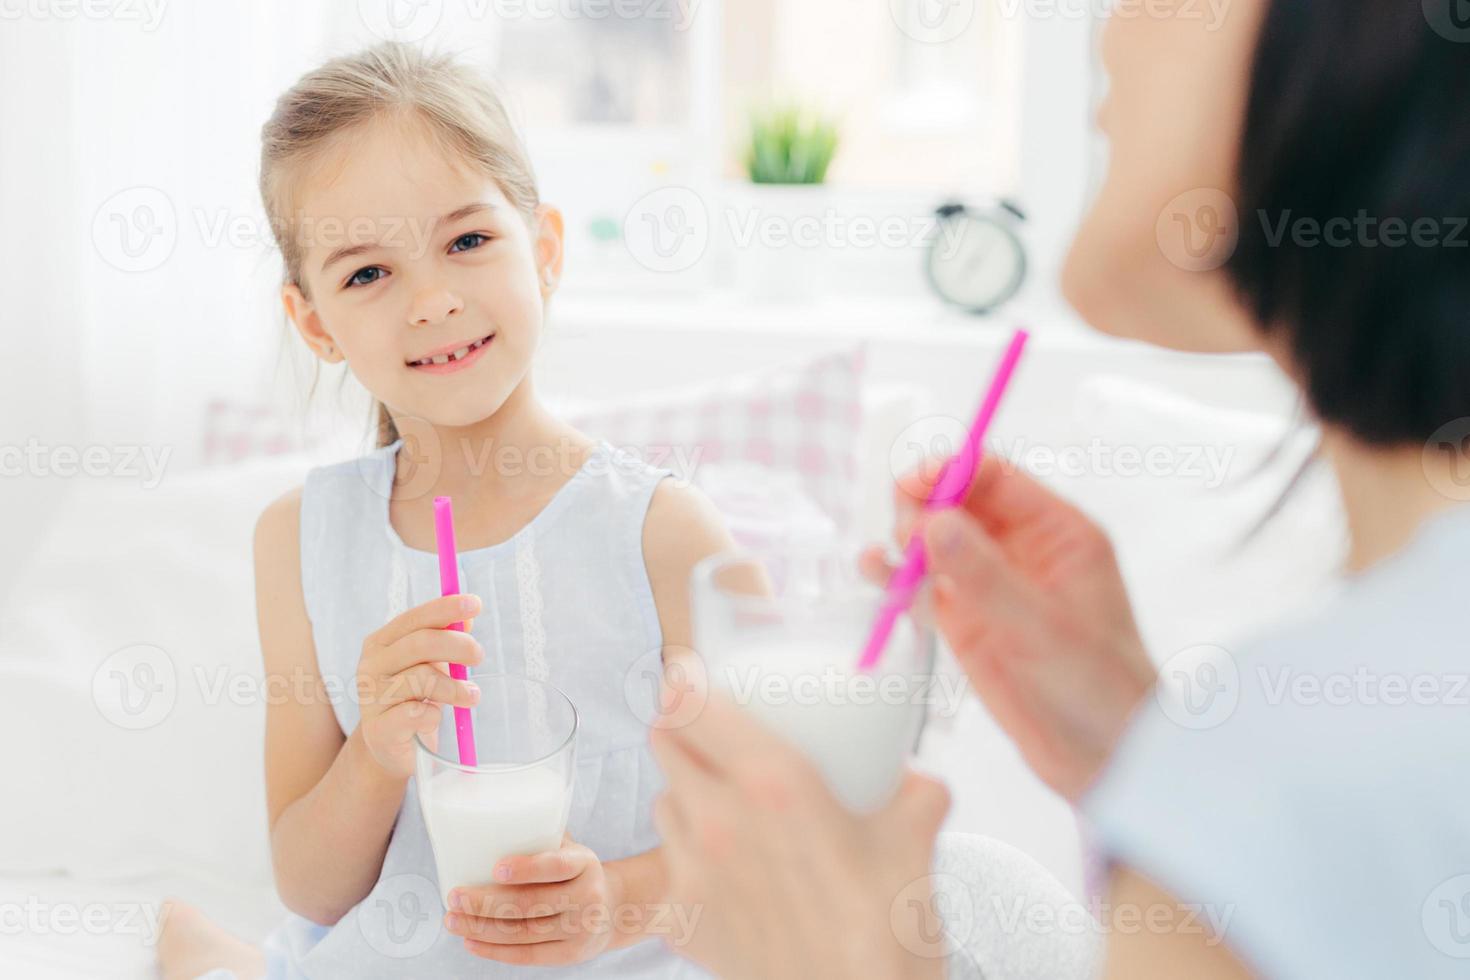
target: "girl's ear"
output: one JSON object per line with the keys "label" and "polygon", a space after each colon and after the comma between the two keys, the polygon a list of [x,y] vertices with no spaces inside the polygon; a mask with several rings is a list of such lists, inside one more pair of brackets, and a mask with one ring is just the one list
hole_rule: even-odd
{"label": "girl's ear", "polygon": [[536,238],[535,245],[539,283],[543,296],[548,296],[554,291],[560,279],[562,271],[564,224],[561,212],[553,206],[541,205],[537,209]]}
{"label": "girl's ear", "polygon": [[320,317],[297,284],[290,282],[282,287],[282,300],[286,313],[310,349],[329,364],[344,359],[330,335],[323,328]]}

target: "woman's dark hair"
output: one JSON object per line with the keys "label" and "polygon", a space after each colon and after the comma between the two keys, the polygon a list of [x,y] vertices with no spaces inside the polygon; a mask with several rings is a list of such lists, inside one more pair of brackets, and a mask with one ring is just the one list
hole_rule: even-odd
{"label": "woman's dark hair", "polygon": [[[1470,112],[1461,100],[1470,92],[1470,25],[1451,20],[1453,0],[1269,0],[1255,53],[1238,170],[1239,242],[1226,268],[1241,298],[1266,332],[1286,342],[1315,415],[1373,445],[1421,443],[1442,424],[1470,414]],[[1444,4],[1444,17],[1435,20],[1433,6]]]}

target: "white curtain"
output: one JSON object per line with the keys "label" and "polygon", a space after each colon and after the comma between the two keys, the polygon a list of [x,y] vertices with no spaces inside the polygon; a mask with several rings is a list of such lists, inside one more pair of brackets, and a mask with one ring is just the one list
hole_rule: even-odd
{"label": "white curtain", "polygon": [[168,453],[167,474],[183,472],[200,462],[204,409],[214,397],[257,402],[284,388],[278,363],[284,323],[277,298],[279,266],[257,197],[258,133],[277,96],[293,79],[324,58],[376,40],[362,11],[373,4],[168,0],[116,0],[111,5],[12,4],[0,19],[0,328],[5,356],[0,359],[0,553],[0,596],[18,573],[61,501],[84,477],[56,476],[59,447],[105,453],[116,471],[135,446]]}

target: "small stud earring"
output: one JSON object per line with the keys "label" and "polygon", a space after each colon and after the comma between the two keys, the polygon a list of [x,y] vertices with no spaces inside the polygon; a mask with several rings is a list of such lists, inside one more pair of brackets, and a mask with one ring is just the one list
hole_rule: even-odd
{"label": "small stud earring", "polygon": [[550,286],[552,284],[553,272],[548,268],[543,270],[542,277],[544,285]]}

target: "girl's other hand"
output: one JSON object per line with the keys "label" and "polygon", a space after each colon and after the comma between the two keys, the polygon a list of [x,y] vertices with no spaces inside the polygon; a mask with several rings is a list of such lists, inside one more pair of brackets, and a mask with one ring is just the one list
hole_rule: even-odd
{"label": "girl's other hand", "polygon": [[451,892],[451,908],[444,919],[447,931],[463,938],[466,950],[479,957],[515,965],[569,965],[589,961],[609,948],[622,910],[616,879],[591,850],[567,837],[559,850],[533,855],[507,857],[496,867],[497,884],[458,887]]}
{"label": "girl's other hand", "polygon": [[[895,493],[897,541],[904,545],[917,528],[924,535],[936,622],[986,707],[1012,738],[1035,773],[1061,795],[1075,802],[1105,765],[1133,710],[1150,690],[1156,676],[1137,629],[1111,544],[1102,530],[1085,515],[1005,460],[989,455],[982,462],[962,508],[922,514],[923,503],[937,477],[940,461],[927,464],[900,480]],[[881,548],[873,547],[862,555],[864,574],[882,585],[892,571]]]}
{"label": "girl's other hand", "polygon": [[468,632],[447,629],[451,624],[468,620],[482,609],[479,598],[470,594],[443,596],[408,610],[365,639],[355,684],[360,707],[359,731],[374,760],[390,775],[408,777],[415,769],[413,735],[422,733],[430,743],[437,732],[443,705],[469,707],[478,702],[480,690],[471,682],[450,678],[447,663],[474,665],[483,660],[483,650]]}

